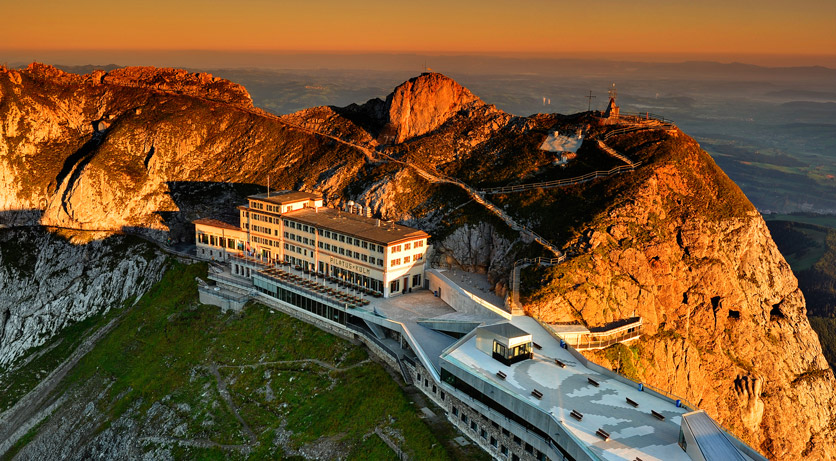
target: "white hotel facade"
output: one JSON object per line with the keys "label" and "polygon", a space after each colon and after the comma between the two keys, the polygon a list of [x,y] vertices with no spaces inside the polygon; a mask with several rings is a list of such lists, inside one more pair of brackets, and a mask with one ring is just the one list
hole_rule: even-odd
{"label": "white hotel facade", "polygon": [[[429,234],[420,230],[371,218],[351,211],[324,207],[321,195],[296,191],[280,191],[249,196],[247,205],[239,206],[240,228],[210,218],[195,220],[197,256],[225,261],[229,260],[231,255],[249,256],[271,264],[287,263],[305,270],[327,275],[376,292],[386,297],[402,294],[424,286],[424,276]],[[246,271],[246,267],[232,261],[232,270],[236,274]]]}

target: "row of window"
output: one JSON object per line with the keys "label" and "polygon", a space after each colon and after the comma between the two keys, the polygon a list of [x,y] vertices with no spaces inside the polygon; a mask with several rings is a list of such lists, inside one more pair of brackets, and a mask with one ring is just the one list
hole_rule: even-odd
{"label": "row of window", "polygon": [[359,260],[366,263],[374,264],[380,267],[384,267],[384,260],[380,258],[370,257],[366,254],[362,254],[356,251],[347,250],[343,247],[320,241],[318,245],[321,249]]}
{"label": "row of window", "polygon": [[200,233],[196,235],[198,243],[219,247],[225,247],[231,249],[236,249],[243,250],[244,246],[243,242],[239,242],[232,238],[226,238],[209,234]]}
{"label": "row of window", "polygon": [[252,236],[251,238],[253,242],[254,243],[259,244],[266,245],[278,248],[281,244],[277,241],[256,236]]}
{"label": "row of window", "polygon": [[[413,247],[413,243],[409,242],[411,243],[406,243],[402,245],[396,245],[392,247],[391,252],[392,253],[403,251],[408,251]],[[423,247],[424,243],[422,239],[418,241],[414,242],[414,247],[415,249]]]}
{"label": "row of window", "polygon": [[314,244],[314,239],[308,239],[310,238],[300,236],[293,233],[288,232],[284,232],[284,237],[290,240],[296,241],[303,244],[313,246]]}
{"label": "row of window", "polygon": [[252,219],[255,221],[259,221],[268,223],[273,224],[278,224],[279,222],[279,218],[274,218],[270,216],[261,215],[257,213],[252,213]]}
{"label": "row of window", "polygon": [[402,264],[406,264],[412,261],[417,262],[423,259],[423,253],[419,253],[412,256],[406,256],[402,258],[396,258],[390,261],[390,267],[394,267]]}
{"label": "row of window", "polygon": [[253,224],[252,227],[252,231],[261,233],[263,234],[272,235],[272,230],[269,228]]}
{"label": "row of window", "polygon": [[305,249],[294,245],[285,243],[284,246],[285,250],[303,255],[304,256],[308,256],[308,250]]}
{"label": "row of window", "polygon": [[[489,436],[489,443],[495,448],[499,448],[502,455],[508,457],[510,452],[512,461],[519,461],[520,457],[515,453],[511,453],[508,447],[503,444],[500,445],[497,439],[493,436],[490,437],[484,425],[480,428],[475,420],[469,418],[464,412],[460,412],[456,406],[452,406],[452,412],[454,416],[459,416],[461,421],[465,424],[469,424],[470,429],[475,433],[478,433],[481,438],[487,441]],[[520,437],[513,435],[513,441],[517,446],[521,446],[528,453],[535,456],[538,461],[547,461],[546,455],[533,447],[532,445],[526,442],[523,447],[523,443]],[[503,435],[507,437],[511,435],[507,429],[503,428],[502,431]],[[491,424],[496,428],[500,426],[491,420]],[[490,419],[480,414],[483,419],[487,420]],[[478,414],[478,411],[470,409]]]}

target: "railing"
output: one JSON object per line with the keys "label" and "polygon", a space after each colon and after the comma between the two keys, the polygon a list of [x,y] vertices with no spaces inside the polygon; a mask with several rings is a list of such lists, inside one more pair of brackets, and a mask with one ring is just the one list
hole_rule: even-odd
{"label": "railing", "polygon": [[641,161],[627,165],[622,165],[606,171],[594,171],[581,176],[544,182],[523,184],[491,188],[480,190],[477,192],[486,195],[502,193],[515,192],[538,188],[548,188],[575,185],[590,181],[599,178],[607,177],[625,172],[634,170],[641,165]]}
{"label": "railing", "polygon": [[659,115],[647,112],[619,112],[619,118],[630,117],[636,118],[640,121],[656,121],[666,125],[670,125],[675,126],[675,122]]}
{"label": "railing", "polygon": [[[698,409],[698,407],[686,399],[680,397],[651,385],[644,383],[639,383],[621,374],[601,366],[591,361],[581,354],[577,349],[566,343],[566,350],[586,367],[591,369],[590,365],[594,366],[598,372],[618,380],[626,384],[631,384],[637,387],[641,384],[643,388],[661,396],[672,402],[680,401],[678,402],[687,409],[694,410]],[[541,321],[540,319],[535,319],[552,337],[560,341],[565,341],[558,332],[552,329],[550,325]]]}
{"label": "railing", "polygon": [[586,336],[587,338],[592,337],[593,333],[580,335],[573,345],[568,339],[566,342],[578,350],[585,350],[600,349],[608,347],[612,345],[638,338],[642,334],[638,331],[634,332],[622,334],[614,338],[606,340],[596,340],[588,339],[584,342],[583,337]]}
{"label": "railing", "polygon": [[197,290],[229,301],[244,303],[250,299],[250,295],[235,295],[224,292],[219,289],[217,291],[214,289],[218,287],[209,286],[205,286],[199,285]]}
{"label": "railing", "polygon": [[230,283],[252,287],[253,283],[251,278],[244,277],[242,276],[238,277],[234,276],[230,276],[223,274],[218,273],[209,274],[209,279],[219,279]]}
{"label": "railing", "polygon": [[285,287],[303,292],[307,296],[312,296],[320,300],[343,309],[347,309],[349,305],[352,306],[357,306],[354,302],[343,301],[338,298],[327,296],[314,290],[312,290],[294,283],[276,277],[262,271],[259,271],[254,274],[268,279]]}

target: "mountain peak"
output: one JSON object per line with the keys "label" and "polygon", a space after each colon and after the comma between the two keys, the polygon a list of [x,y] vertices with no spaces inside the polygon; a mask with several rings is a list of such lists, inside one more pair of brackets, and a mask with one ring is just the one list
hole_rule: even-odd
{"label": "mountain peak", "polygon": [[440,73],[424,73],[401,84],[387,97],[384,110],[389,120],[383,134],[393,142],[399,143],[407,139],[422,135],[435,129],[461,110],[466,108],[482,106],[486,104],[467,89],[452,79]]}

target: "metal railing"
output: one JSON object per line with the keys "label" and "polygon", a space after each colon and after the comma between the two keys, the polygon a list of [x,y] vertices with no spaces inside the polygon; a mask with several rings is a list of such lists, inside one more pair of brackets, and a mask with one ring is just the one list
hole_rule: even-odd
{"label": "metal railing", "polygon": [[250,295],[232,294],[228,292],[222,291],[216,286],[208,286],[198,285],[198,291],[230,301],[237,302],[245,302],[250,299]]}
{"label": "metal railing", "polygon": [[623,165],[604,171],[594,171],[581,176],[538,183],[531,183],[491,188],[480,190],[477,192],[487,195],[512,192],[518,192],[531,189],[544,188],[549,188],[576,185],[596,179],[610,176],[634,170],[641,165],[641,161],[627,165]]}

